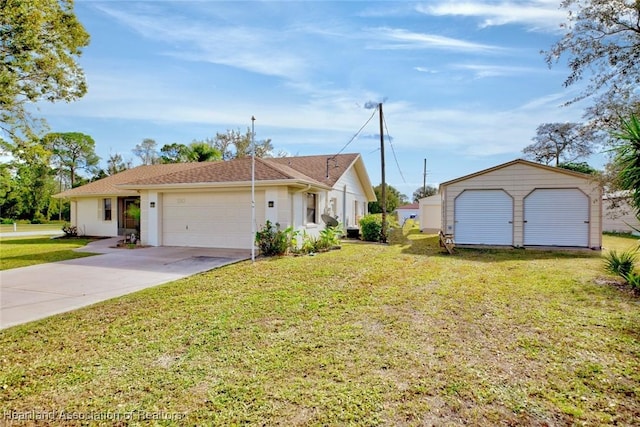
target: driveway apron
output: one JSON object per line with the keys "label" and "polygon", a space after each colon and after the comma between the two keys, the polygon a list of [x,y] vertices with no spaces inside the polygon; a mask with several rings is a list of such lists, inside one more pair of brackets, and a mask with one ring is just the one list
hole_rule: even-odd
{"label": "driveway apron", "polygon": [[155,247],[131,249],[114,248],[118,239],[105,239],[90,243],[77,251],[98,253],[102,255],[0,271],[0,329],[47,317],[148,288],[240,261],[248,259],[248,251],[219,249],[175,247]]}

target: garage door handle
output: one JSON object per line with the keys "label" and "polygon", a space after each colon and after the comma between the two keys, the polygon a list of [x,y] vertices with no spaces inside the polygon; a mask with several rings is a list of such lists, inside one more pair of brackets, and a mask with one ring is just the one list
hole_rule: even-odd
{"label": "garage door handle", "polygon": [[508,221],[509,224],[513,224],[513,221]]}
{"label": "garage door handle", "polygon": [[585,220],[585,221],[583,222],[587,224],[591,222],[589,220]]}
{"label": "garage door handle", "polygon": [[529,221],[525,220],[524,219],[523,223],[527,223]]}

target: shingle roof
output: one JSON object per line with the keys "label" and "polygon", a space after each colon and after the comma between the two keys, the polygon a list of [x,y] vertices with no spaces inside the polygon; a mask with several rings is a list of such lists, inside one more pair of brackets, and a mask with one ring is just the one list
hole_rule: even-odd
{"label": "shingle roof", "polygon": [[[360,155],[356,153],[346,153],[348,154],[330,155],[320,155],[306,156],[286,157],[269,159],[269,161],[286,165],[307,175],[315,180],[326,184],[332,187],[357,158]],[[330,176],[327,178],[327,171]]]}
{"label": "shingle roof", "polygon": [[130,190],[120,188],[116,185],[124,184],[136,180],[153,178],[157,176],[182,170],[188,170],[202,167],[203,163],[177,163],[174,164],[142,165],[96,181],[59,193],[54,197],[67,197],[116,194],[117,195],[129,195],[135,193]]}
{"label": "shingle roof", "polygon": [[415,202],[415,203],[405,205],[397,207],[396,210],[412,210],[419,209],[419,203]]}
{"label": "shingle roof", "polygon": [[[75,197],[110,194],[132,194],[136,186],[142,187],[159,185],[240,182],[249,182],[251,178],[251,158],[242,158],[228,161],[193,163],[163,164],[137,167],[103,179],[60,193],[55,197]],[[270,181],[291,180],[324,187],[332,187],[357,158],[359,154],[342,154],[340,155],[321,155],[262,159],[257,157],[255,164],[255,181]],[[330,176],[327,180],[327,170]]]}

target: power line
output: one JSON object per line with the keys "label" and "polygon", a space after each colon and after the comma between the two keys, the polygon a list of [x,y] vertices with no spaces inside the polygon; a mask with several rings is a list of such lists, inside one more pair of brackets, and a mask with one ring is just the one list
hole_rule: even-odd
{"label": "power line", "polygon": [[351,144],[367,125],[372,119],[377,111],[378,111],[378,107],[376,107],[373,112],[371,116],[369,118],[361,127],[356,134],[353,135],[353,136],[347,143],[335,156],[339,155],[342,152],[346,149],[349,144]]}
{"label": "power line", "polygon": [[403,181],[406,185],[406,181],[399,164],[395,151],[390,134],[390,133],[387,126],[386,119],[383,115],[383,119],[384,125],[387,135],[389,135],[389,141],[395,161],[396,164],[401,177]]}

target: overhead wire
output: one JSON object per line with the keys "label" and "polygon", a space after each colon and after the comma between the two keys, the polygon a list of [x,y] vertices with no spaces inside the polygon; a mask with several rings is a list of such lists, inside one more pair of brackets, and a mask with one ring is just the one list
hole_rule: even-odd
{"label": "overhead wire", "polygon": [[389,137],[389,144],[392,150],[393,155],[399,172],[401,177],[403,181],[406,185],[406,181],[399,164],[395,151],[392,141],[392,137],[390,135],[387,125],[385,116],[383,114],[383,119],[384,127],[386,131],[386,133]]}
{"label": "overhead wire", "polygon": [[376,107],[369,118],[345,145],[340,151],[335,154],[335,156],[336,156],[343,152],[357,137],[372,119],[377,111],[378,111],[378,107],[376,105]]}

